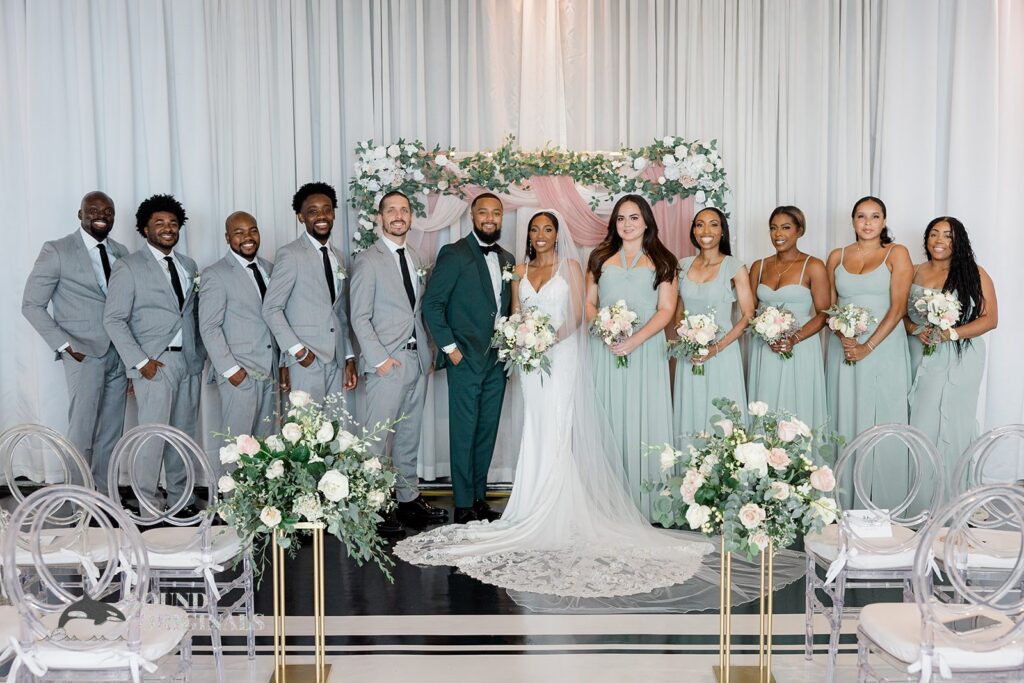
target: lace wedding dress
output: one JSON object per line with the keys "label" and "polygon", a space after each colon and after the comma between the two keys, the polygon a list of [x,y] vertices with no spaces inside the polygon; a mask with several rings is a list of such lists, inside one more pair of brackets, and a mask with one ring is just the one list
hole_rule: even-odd
{"label": "lace wedding dress", "polygon": [[564,259],[554,276],[536,292],[526,276],[519,281],[520,307],[536,307],[549,314],[560,340],[550,351],[551,375],[522,372],[508,393],[518,393],[522,420],[502,428],[520,429],[521,441],[513,490],[501,520],[440,527],[398,542],[394,553],[407,562],[424,565],[450,565],[483,582],[515,591],[578,598],[592,598],[634,595],[685,582],[694,575],[713,546],[693,536],[652,528],[634,505],[626,489],[620,460],[594,399],[585,346],[588,338],[583,312],[582,272],[577,261]]}

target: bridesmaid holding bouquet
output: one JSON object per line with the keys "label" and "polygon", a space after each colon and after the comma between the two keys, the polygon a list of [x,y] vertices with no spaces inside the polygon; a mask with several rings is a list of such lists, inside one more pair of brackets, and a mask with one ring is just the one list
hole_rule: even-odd
{"label": "bridesmaid holding bouquet", "polygon": [[755,261],[750,271],[750,285],[754,293],[754,307],[768,306],[787,310],[794,315],[797,329],[776,342],[768,343],[756,335],[751,344],[748,380],[748,393],[750,401],[762,401],[772,408],[788,411],[813,428],[823,427],[827,421],[825,398],[825,372],[819,333],[825,323],[824,310],[830,305],[831,285],[823,262],[799,250],[798,241],[805,233],[806,220],[803,212],[795,206],[780,206],[773,211],[769,220],[769,232],[776,254]]}

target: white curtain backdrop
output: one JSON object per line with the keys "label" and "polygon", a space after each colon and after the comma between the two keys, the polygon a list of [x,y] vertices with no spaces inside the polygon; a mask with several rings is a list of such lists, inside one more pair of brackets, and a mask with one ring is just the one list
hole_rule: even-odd
{"label": "white curtain backdrop", "polygon": [[[640,146],[666,134],[719,139],[733,192],[729,205],[739,254],[747,263],[770,252],[765,222],[774,205],[792,202],[805,210],[809,223],[803,249],[820,256],[851,239],[848,213],[855,198],[871,192],[886,200],[894,235],[921,261],[921,233],[929,218],[947,213],[960,217],[969,228],[979,260],[994,278],[1002,303],[999,329],[990,335],[988,368],[979,412],[983,428],[1024,420],[1024,366],[1017,351],[1024,324],[1015,296],[1024,286],[1019,260],[1024,248],[1019,222],[1024,210],[1024,5],[1013,0],[765,0],[761,2],[697,0],[482,0],[247,1],[5,0],[0,4],[0,210],[6,257],[0,280],[0,428],[24,421],[66,426],[64,377],[49,350],[19,313],[23,284],[42,242],[71,232],[81,195],[98,187],[113,196],[119,213],[113,236],[138,248],[132,217],[139,201],[154,192],[173,192],[190,212],[180,247],[204,267],[224,254],[223,218],[237,208],[257,215],[267,258],[298,233],[289,198],[300,183],[315,179],[332,182],[344,199],[356,140],[416,138],[469,151],[496,146],[510,132],[527,148],[552,143],[579,150]],[[343,210],[334,243],[347,252],[354,216]],[[204,421],[216,422],[216,393],[204,392]],[[436,239],[440,245],[466,232],[462,223]],[[424,439],[444,450],[448,435],[439,432]],[[506,246],[514,246],[512,217]]]}

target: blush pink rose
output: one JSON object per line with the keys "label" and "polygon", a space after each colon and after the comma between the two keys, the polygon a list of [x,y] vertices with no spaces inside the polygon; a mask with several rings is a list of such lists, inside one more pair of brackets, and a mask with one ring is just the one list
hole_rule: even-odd
{"label": "blush pink rose", "polygon": [[768,464],[776,470],[784,470],[790,465],[791,461],[789,454],[782,448],[776,447],[769,450]]}
{"label": "blush pink rose", "polygon": [[836,482],[832,470],[827,466],[823,466],[811,473],[810,478],[810,483],[813,488],[823,492],[831,492],[835,487]]}

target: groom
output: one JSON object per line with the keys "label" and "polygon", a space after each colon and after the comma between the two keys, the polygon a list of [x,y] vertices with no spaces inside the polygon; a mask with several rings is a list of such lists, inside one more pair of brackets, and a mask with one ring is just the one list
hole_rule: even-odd
{"label": "groom", "polygon": [[496,318],[509,315],[511,300],[510,277],[504,274],[514,268],[516,258],[497,244],[501,231],[503,208],[499,197],[485,192],[472,201],[473,234],[441,249],[422,302],[424,321],[439,348],[435,368],[448,368],[450,456],[455,508],[454,522],[458,524],[476,520],[494,521],[500,517],[485,501],[487,476],[494,448],[506,380],[506,376],[490,343]]}

